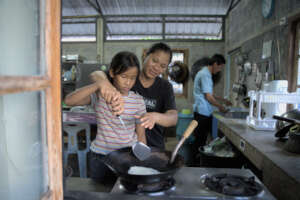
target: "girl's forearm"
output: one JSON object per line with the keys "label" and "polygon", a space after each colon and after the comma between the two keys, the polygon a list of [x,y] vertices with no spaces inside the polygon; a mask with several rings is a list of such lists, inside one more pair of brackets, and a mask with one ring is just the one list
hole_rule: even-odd
{"label": "girl's forearm", "polygon": [[145,144],[147,144],[147,142],[145,132],[145,128],[138,124],[136,127],[136,130],[138,141],[141,142]]}
{"label": "girl's forearm", "polygon": [[93,93],[97,91],[98,87],[96,83],[80,88],[69,94],[65,97],[64,101],[66,105],[72,106],[81,105],[85,105],[90,104],[91,101],[90,96]]}

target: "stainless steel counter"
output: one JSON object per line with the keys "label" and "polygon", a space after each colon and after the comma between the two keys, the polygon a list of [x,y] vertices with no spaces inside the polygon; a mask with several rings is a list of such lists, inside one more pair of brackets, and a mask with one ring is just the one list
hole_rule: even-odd
{"label": "stainless steel counter", "polygon": [[[214,192],[207,188],[204,183],[205,177],[210,175],[227,173],[228,174],[246,177],[255,177],[257,183],[261,183],[250,170],[242,169],[218,168],[201,168],[187,167],[183,167],[174,175],[175,183],[174,187],[166,191],[162,194],[136,194],[135,196],[145,197],[149,195],[155,195],[155,197],[162,197],[174,199],[226,199],[230,200],[243,199],[266,199],[270,200],[275,199],[267,189],[266,187],[262,185],[263,191],[257,195],[249,197],[231,196],[226,195]],[[128,194],[128,193],[121,184],[119,179],[111,191],[111,193],[115,195],[118,194]]]}
{"label": "stainless steel counter", "polygon": [[278,141],[275,137],[275,131],[256,131],[246,125],[246,121],[241,119],[225,118],[220,115],[214,115],[218,120],[218,127],[231,142],[262,172],[264,185],[268,187],[272,194],[279,199],[300,200],[300,155],[287,152],[283,150],[283,143]]}

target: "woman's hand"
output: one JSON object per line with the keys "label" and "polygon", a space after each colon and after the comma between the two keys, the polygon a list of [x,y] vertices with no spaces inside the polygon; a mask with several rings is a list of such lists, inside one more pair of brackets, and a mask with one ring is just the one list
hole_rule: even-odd
{"label": "woman's hand", "polygon": [[157,118],[157,117],[155,112],[149,112],[141,116],[135,116],[135,118],[139,119],[141,122],[141,126],[145,128],[145,129],[147,128],[151,130],[154,126],[156,122]]}
{"label": "woman's hand", "polygon": [[102,71],[94,71],[94,72],[90,74],[90,77],[93,82],[97,85],[98,91],[100,95],[107,103],[111,108],[112,113],[115,115],[121,115],[124,110],[124,103],[123,98],[121,94],[110,82],[107,78],[106,74]]}
{"label": "woman's hand", "polygon": [[117,96],[113,97],[113,98],[110,104],[109,104],[111,108],[112,113],[115,115],[121,115],[123,113],[124,109],[124,101],[122,96]]}
{"label": "woman's hand", "polygon": [[102,98],[109,104],[110,104],[114,101],[115,101],[121,97],[122,97],[119,91],[108,81],[97,81],[96,83],[98,87],[98,90]]}

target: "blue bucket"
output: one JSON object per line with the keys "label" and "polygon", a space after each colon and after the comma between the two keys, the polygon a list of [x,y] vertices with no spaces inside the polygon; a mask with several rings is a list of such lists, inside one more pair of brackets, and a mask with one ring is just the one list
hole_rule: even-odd
{"label": "blue bucket", "polygon": [[[178,116],[178,121],[176,127],[176,137],[179,141],[190,123],[193,119],[193,114],[185,114],[179,113]],[[190,137],[186,139],[185,143],[192,143],[195,139],[193,135],[190,136]]]}

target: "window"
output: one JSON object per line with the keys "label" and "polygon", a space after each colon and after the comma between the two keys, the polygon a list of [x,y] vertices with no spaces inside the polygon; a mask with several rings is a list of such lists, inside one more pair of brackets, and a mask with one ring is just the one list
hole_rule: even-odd
{"label": "window", "polygon": [[0,199],[12,200],[19,199],[25,200],[40,199],[63,199],[62,159],[60,93],[60,0],[29,0],[25,1],[6,1],[0,4],[1,18],[9,19],[9,23],[0,20],[1,29],[0,38],[1,47],[0,82],[0,157],[1,162],[0,169],[0,182],[1,188]]}
{"label": "window", "polygon": [[64,42],[96,42],[96,18],[94,17],[89,18],[87,17],[77,18],[65,17],[62,21],[62,36],[61,41]]}

